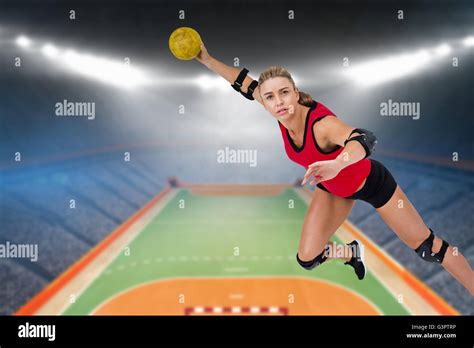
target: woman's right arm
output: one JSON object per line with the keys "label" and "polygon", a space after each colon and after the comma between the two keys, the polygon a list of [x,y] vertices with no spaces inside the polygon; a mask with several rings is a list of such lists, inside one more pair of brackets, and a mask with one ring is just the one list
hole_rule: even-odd
{"label": "woman's right arm", "polygon": [[[233,84],[237,78],[241,70],[227,65],[210,56],[207,50],[203,44],[201,44],[201,50],[196,59],[201,63],[225,79],[230,83]],[[250,84],[254,79],[248,75],[244,78],[241,89],[243,93],[247,92]],[[261,99],[259,91],[259,87],[257,86],[253,93],[253,98],[263,105],[262,99]]]}

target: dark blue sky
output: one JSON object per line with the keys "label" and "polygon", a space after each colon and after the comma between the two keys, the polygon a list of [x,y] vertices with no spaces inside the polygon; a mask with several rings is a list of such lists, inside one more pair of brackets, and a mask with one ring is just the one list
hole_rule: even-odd
{"label": "dark blue sky", "polygon": [[[467,157],[473,157],[472,128],[474,59],[472,53],[462,58],[460,67],[438,66],[418,76],[384,85],[366,92],[339,83],[326,67],[337,66],[344,55],[359,60],[389,53],[409,51],[425,44],[436,45],[444,40],[459,39],[474,33],[474,1],[468,1],[363,1],[359,2],[347,1],[213,1],[17,1],[3,0],[0,5],[0,37],[14,37],[20,33],[49,40],[59,45],[71,45],[90,51],[118,57],[129,56],[136,63],[159,68],[168,78],[192,76],[208,71],[196,61],[184,62],[174,59],[168,50],[168,36],[178,26],[191,26],[198,30],[212,55],[230,65],[236,56],[254,77],[258,77],[259,69],[275,64],[283,65],[299,76],[310,76],[316,84],[303,89],[352,125],[372,129],[382,136],[382,146],[410,151],[412,143],[420,143],[423,148],[443,155],[460,148]],[[173,87],[161,86],[139,100],[98,83],[60,74],[43,67],[16,47],[0,49],[0,116],[2,156],[9,157],[12,151],[26,147],[37,155],[141,141],[175,139],[183,134],[192,139],[210,138],[215,118],[231,109],[211,108],[207,106],[226,97],[216,97],[189,86]],[[65,99],[96,101],[100,115],[92,122],[58,120],[53,114],[53,104]],[[380,102],[388,99],[421,102],[422,118],[418,123],[402,119],[383,119],[378,115]],[[165,116],[182,102],[188,104],[199,117],[185,123]],[[10,63],[17,54],[24,57],[25,66],[20,72]],[[186,10],[186,19],[181,21],[176,18],[179,9]],[[76,10],[76,21],[70,21],[67,14],[70,9]],[[268,143],[279,142],[278,133],[271,133]],[[295,10],[295,20],[290,21],[286,18],[288,10]],[[227,121],[222,127],[234,132],[236,126]],[[395,17],[399,9],[403,10],[405,18],[402,22]],[[228,105],[244,102],[232,95]],[[234,123],[239,111],[228,115]],[[242,128],[251,126],[242,118]]]}

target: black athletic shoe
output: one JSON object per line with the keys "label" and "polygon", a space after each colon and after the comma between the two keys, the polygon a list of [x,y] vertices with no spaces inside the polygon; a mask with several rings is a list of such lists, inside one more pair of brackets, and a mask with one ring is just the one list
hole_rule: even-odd
{"label": "black athletic shoe", "polygon": [[364,262],[364,245],[359,242],[360,241],[354,240],[351,242],[346,244],[349,246],[353,246],[352,249],[353,254],[351,260],[344,263],[349,265],[353,267],[357,276],[360,281],[364,278],[366,272]]}

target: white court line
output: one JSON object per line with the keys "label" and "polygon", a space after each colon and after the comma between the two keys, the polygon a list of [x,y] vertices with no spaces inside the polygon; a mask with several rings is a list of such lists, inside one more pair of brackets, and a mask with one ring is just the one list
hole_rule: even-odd
{"label": "white court line", "polygon": [[244,272],[248,272],[250,270],[246,267],[231,267],[229,268],[224,268],[224,272],[228,273],[232,273],[236,272],[240,273]]}
{"label": "white court line", "polygon": [[[171,262],[169,263],[182,262],[214,262],[212,261],[222,262],[224,259],[224,257],[218,256],[213,257],[207,256],[170,256],[163,260],[163,258],[158,257],[154,259],[155,262],[160,263],[164,263]],[[243,256],[232,256],[227,258],[227,261],[236,262],[249,261],[253,262],[262,260],[267,261],[281,261],[285,260],[285,256],[271,256],[269,255],[265,256],[261,256],[257,255],[249,256],[241,255]],[[139,264],[135,261],[127,265],[125,264],[119,265],[117,268],[121,271],[127,268],[135,267]],[[153,260],[147,259],[140,262],[144,265],[150,265]],[[295,257],[289,254],[286,258],[286,260],[294,261]],[[108,268],[106,274],[108,275],[114,271]]]}
{"label": "white court line", "polygon": [[229,220],[234,224],[238,223],[259,224],[269,224],[290,223],[294,223],[301,224],[303,220],[299,219],[232,219],[223,219],[219,220],[211,219],[189,219],[189,221],[181,220],[171,220],[167,221],[165,220],[155,221],[151,223],[154,225],[185,225],[206,224],[229,224]]}

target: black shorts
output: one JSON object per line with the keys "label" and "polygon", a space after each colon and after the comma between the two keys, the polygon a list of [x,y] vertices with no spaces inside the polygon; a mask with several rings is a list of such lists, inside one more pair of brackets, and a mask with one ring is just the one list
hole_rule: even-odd
{"label": "black shorts", "polygon": [[[393,195],[397,186],[396,182],[389,170],[380,162],[371,158],[371,170],[363,187],[358,191],[350,196],[344,198],[348,199],[352,199],[356,200],[359,199],[367,202],[375,208],[380,208],[388,202]],[[330,192],[320,183],[316,185],[325,191]]]}

